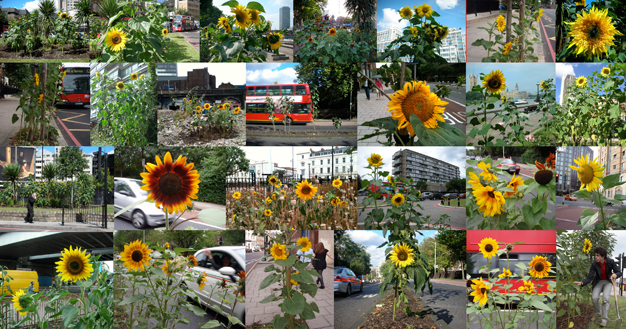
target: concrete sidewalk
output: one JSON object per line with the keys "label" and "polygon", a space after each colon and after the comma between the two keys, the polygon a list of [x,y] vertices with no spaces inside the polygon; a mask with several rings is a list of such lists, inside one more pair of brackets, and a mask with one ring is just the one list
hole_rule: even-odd
{"label": "concrete sidewalk", "polygon": [[[482,62],[482,58],[488,57],[488,52],[481,46],[472,46],[472,43],[479,39],[489,40],[489,35],[487,31],[479,28],[480,27],[488,28],[490,25],[489,23],[493,24],[497,18],[501,13],[494,10],[491,15],[488,15],[467,21],[467,63],[478,62]],[[543,51],[543,43],[541,35],[543,33],[540,31],[541,27],[536,25],[537,21],[532,23],[535,28],[539,27],[539,43],[534,45],[533,44],[534,51],[533,55],[538,57],[538,62],[545,62]],[[512,17],[512,22],[519,22],[519,12],[513,10]],[[493,35],[491,41],[495,41]],[[505,13],[501,14],[506,17],[506,13]],[[498,52],[498,47],[494,49]]]}
{"label": "concrete sidewalk", "polygon": [[15,221],[0,221],[0,231],[42,231],[65,232],[114,232],[113,222],[109,222],[106,229],[94,225],[75,223],[67,223],[61,226],[59,222],[38,222],[35,220],[33,224]]}
{"label": "concrete sidewalk", "polygon": [[[381,95],[381,99],[376,100],[376,90],[371,88],[370,89],[370,101],[367,100],[364,89],[361,89],[357,96],[358,120],[357,135],[358,135],[357,139],[360,139],[366,135],[374,133],[376,129],[372,127],[365,127],[361,126],[364,122],[368,122],[377,119],[391,116],[391,112],[387,112],[389,100],[385,97]],[[362,141],[358,141],[358,146],[383,146],[377,142],[387,142],[386,135],[381,135]],[[391,96],[394,92],[390,87],[383,87],[383,89],[387,95]]]}
{"label": "concrete sidewalk", "polygon": [[[271,322],[275,314],[283,314],[278,304],[282,301],[261,304],[260,301],[269,296],[273,289],[279,288],[280,284],[276,283],[260,291],[257,290],[261,283],[266,276],[264,269],[272,263],[260,261],[254,267],[252,271],[247,274],[246,291],[246,325],[249,326],[256,322],[263,324]],[[308,303],[314,301],[321,312],[315,313],[316,318],[307,322],[308,327],[312,329],[321,328],[333,329],[334,325],[334,267],[327,267],[323,272],[323,276],[325,285],[325,289],[318,289],[315,298],[311,298],[308,294],[304,294]]]}
{"label": "concrete sidewalk", "polygon": [[[19,121],[16,121],[13,125],[12,120],[13,114],[20,115],[20,111],[16,111],[16,109],[19,105],[20,101],[20,97],[14,97],[6,94],[4,99],[0,99],[0,146],[9,146],[14,136],[18,133],[20,126]],[[56,120],[52,119],[50,122],[57,130],[59,134],[59,138],[57,140],[59,146],[67,146],[67,143],[58,127]]]}
{"label": "concrete sidewalk", "polygon": [[430,281],[433,283],[447,284],[457,286],[466,286],[466,280],[456,279],[431,279]]}

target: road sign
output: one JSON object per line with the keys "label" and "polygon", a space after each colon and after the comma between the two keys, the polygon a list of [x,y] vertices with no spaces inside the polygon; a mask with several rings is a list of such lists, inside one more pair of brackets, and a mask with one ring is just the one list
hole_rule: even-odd
{"label": "road sign", "polygon": [[439,192],[441,192],[441,188],[439,188]]}

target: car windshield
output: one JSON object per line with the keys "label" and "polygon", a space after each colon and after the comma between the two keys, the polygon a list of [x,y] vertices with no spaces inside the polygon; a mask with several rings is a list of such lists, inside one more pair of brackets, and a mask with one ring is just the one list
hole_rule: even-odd
{"label": "car windshield", "polygon": [[246,258],[245,251],[245,249],[243,248],[240,248],[233,250],[240,256],[244,259]]}
{"label": "car windshield", "polygon": [[339,274],[343,269],[344,268],[334,268],[334,274]]}
{"label": "car windshield", "polygon": [[130,182],[135,183],[137,185],[138,185],[141,195],[146,196],[149,194],[149,191],[147,191],[140,189],[143,185],[145,185],[142,181],[138,180],[130,180]]}
{"label": "car windshield", "polygon": [[514,162],[510,159],[505,159],[500,163],[505,164],[514,164]]}

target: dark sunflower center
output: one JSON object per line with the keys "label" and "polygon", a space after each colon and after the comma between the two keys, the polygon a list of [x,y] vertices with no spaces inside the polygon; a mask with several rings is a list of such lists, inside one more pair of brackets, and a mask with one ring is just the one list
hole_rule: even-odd
{"label": "dark sunflower center", "polygon": [[143,260],[143,252],[139,250],[134,250],[131,255],[131,259],[135,262],[139,262]]}
{"label": "dark sunflower center", "polygon": [[245,19],[244,16],[243,12],[238,12],[236,15],[236,19],[239,23],[243,23]]}
{"label": "dark sunflower center", "polygon": [[69,272],[73,274],[76,274],[81,272],[83,268],[83,264],[80,260],[76,259],[74,259],[70,261],[68,265]]}
{"label": "dark sunflower center", "polygon": [[427,8],[423,8],[422,11],[424,14],[428,13],[428,9]]}
{"label": "dark sunflower center", "polygon": [[169,172],[165,174],[160,177],[159,182],[159,189],[164,195],[168,196],[172,196],[178,194],[182,189],[182,181],[180,177],[174,173]]}
{"label": "dark sunflower center", "polygon": [[395,200],[396,203],[400,203],[402,200],[402,198],[400,197],[396,197]]}
{"label": "dark sunflower center", "polygon": [[490,198],[495,198],[495,195],[493,191],[489,191],[488,194]]}
{"label": "dark sunflower center", "polygon": [[535,271],[540,272],[542,272],[545,268],[544,264],[542,263],[539,263],[535,264],[535,268],[534,266]]}
{"label": "dark sunflower center", "polygon": [[594,40],[598,38],[600,35],[600,29],[595,25],[594,25],[590,27],[587,32],[589,38]]}
{"label": "dark sunflower center", "polygon": [[275,251],[275,254],[280,257],[283,254],[281,249],[277,248]]}
{"label": "dark sunflower center", "polygon": [[497,79],[491,79],[488,83],[489,86],[493,89],[499,89],[501,86],[501,82]]}
{"label": "dark sunflower center", "polygon": [[605,74],[609,74],[609,70],[608,69],[604,69],[603,72]]}
{"label": "dark sunflower center", "polygon": [[277,35],[270,35],[269,41],[273,44],[278,42],[280,39],[281,38]]}
{"label": "dark sunflower center", "polygon": [[584,79],[579,79],[578,82],[578,84],[583,84],[584,83]]}
{"label": "dark sunflower center", "polygon": [[490,252],[494,251],[493,250],[493,246],[491,244],[487,244],[485,247],[485,251]]}
{"label": "dark sunflower center", "polygon": [[481,293],[482,295],[486,295],[487,293],[487,289],[483,287],[482,289],[481,287]]}
{"label": "dark sunflower center", "polygon": [[408,254],[405,252],[400,252],[398,255],[398,259],[401,261],[406,261],[408,258]]}
{"label": "dark sunflower center", "polygon": [[302,189],[302,193],[306,195],[311,193],[311,188],[308,186],[304,186]]}
{"label": "dark sunflower center", "polygon": [[115,44],[117,44],[121,43],[121,39],[120,36],[117,35],[112,38],[112,42]]}
{"label": "dark sunflower center", "polygon": [[546,185],[551,182],[551,181],[553,177],[553,172],[549,170],[539,170],[535,175],[535,181],[541,185]]}
{"label": "dark sunflower center", "polygon": [[402,110],[407,120],[409,119],[411,114],[415,114],[419,117],[422,122],[426,122],[433,118],[434,105],[425,92],[426,91],[417,90],[406,98],[402,104]]}

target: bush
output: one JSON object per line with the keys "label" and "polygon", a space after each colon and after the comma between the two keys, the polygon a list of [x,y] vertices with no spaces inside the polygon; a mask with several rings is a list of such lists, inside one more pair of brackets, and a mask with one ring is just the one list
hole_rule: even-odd
{"label": "bush", "polygon": [[543,162],[543,159],[538,149],[534,148],[528,148],[522,155],[522,162],[525,163],[529,163],[533,164],[536,161]]}
{"label": "bush", "polygon": [[210,176],[200,177],[201,183],[199,184],[198,201],[215,203],[225,205],[226,203],[225,179],[226,177],[225,173],[217,173]]}

